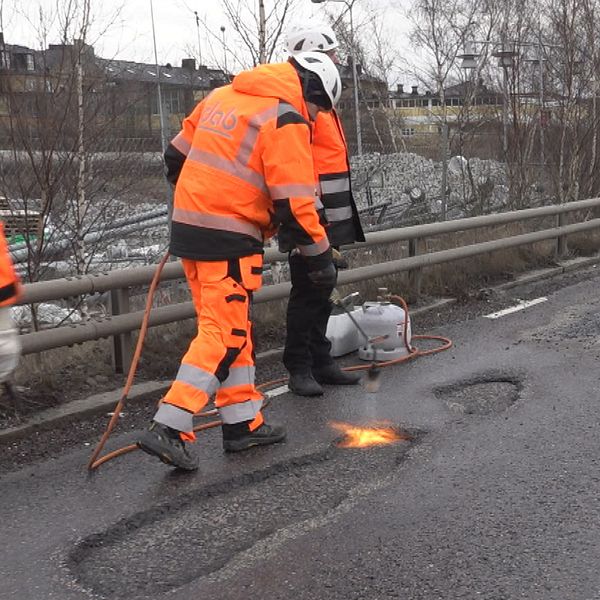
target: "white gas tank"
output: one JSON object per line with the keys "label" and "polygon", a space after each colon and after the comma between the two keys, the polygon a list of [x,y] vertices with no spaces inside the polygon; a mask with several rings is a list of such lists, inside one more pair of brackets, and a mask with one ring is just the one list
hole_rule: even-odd
{"label": "white gas tank", "polygon": [[[360,334],[360,345],[358,349],[359,359],[371,361],[375,360],[380,361],[393,360],[409,353],[406,346],[410,346],[411,336],[410,318],[401,307],[386,301],[367,301],[362,306],[362,310],[358,313],[356,318],[361,328],[369,339],[382,338],[369,344]],[[404,328],[405,320],[407,321],[406,344],[404,338]]]}
{"label": "white gas tank", "polygon": [[[362,342],[362,336],[360,336],[355,324],[352,321],[350,316],[343,311],[341,314],[332,314],[329,319],[326,332],[326,336],[331,343],[331,348],[330,352],[331,356],[336,357],[342,356],[356,351]],[[349,311],[353,318],[357,318],[359,314],[363,311],[359,308],[350,307]]]}

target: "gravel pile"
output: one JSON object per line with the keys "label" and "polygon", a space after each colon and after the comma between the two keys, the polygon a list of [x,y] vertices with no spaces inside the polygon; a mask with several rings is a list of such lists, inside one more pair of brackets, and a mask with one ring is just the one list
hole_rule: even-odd
{"label": "gravel pile", "polygon": [[[441,211],[442,163],[413,153],[378,154],[374,153],[351,158],[355,198],[360,209],[386,202],[395,209],[394,214],[419,206],[422,212],[428,213],[432,222]],[[505,165],[497,161],[456,156],[449,159],[447,179],[448,199],[448,218],[459,218],[504,210],[509,200],[508,178]],[[540,186],[531,186],[529,200],[531,207],[540,204],[542,200]],[[398,225],[402,221],[392,223]]]}

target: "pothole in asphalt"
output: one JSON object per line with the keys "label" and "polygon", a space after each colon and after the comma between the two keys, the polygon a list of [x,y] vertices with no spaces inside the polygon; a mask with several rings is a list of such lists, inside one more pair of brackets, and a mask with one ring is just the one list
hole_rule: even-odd
{"label": "pothole in asphalt", "polygon": [[517,378],[504,376],[500,377],[482,376],[478,378],[455,383],[451,385],[438,388],[434,391],[436,397],[445,402],[452,411],[460,414],[473,415],[492,415],[502,413],[519,399],[521,384]]}
{"label": "pothole in asphalt", "polygon": [[323,518],[335,518],[336,510],[384,484],[387,477],[394,473],[410,448],[423,436],[421,432],[396,428],[405,438],[390,445],[355,449],[339,448],[335,443],[318,452],[294,458],[262,470],[237,477],[208,488],[201,488],[178,498],[176,502],[155,506],[121,521],[105,531],[88,537],[79,543],[70,554],[68,565],[78,585],[103,598],[132,600],[164,593],[201,578],[231,577],[239,560],[245,565],[255,557],[257,561],[284,540],[299,536],[309,529],[317,527]]}

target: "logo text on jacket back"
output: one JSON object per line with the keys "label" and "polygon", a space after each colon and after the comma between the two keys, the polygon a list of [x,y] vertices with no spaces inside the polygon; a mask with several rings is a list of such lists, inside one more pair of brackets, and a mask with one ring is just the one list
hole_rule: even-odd
{"label": "logo text on jacket back", "polygon": [[236,127],[238,123],[238,119],[235,113],[235,109],[231,108],[226,112],[220,109],[220,102],[213,105],[208,105],[202,113],[198,127],[202,129],[222,136],[231,139],[232,137],[231,133]]}

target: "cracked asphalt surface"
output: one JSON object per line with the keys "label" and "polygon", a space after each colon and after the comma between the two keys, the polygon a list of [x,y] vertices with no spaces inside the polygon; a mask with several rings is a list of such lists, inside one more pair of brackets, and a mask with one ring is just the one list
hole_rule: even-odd
{"label": "cracked asphalt surface", "polygon": [[[324,398],[299,398],[287,393],[272,399],[267,418],[288,425],[288,442],[238,455],[222,454],[218,430],[203,432],[197,445],[200,471],[182,476],[138,451],[112,461],[88,478],[84,465],[107,420],[106,415],[37,433],[33,438],[0,444],[0,599],[47,600],[200,597],[234,600],[251,597],[269,599],[465,599],[600,600],[600,465],[599,412],[600,304],[596,268],[532,284],[414,318],[414,332],[449,336],[455,344],[451,350],[384,370],[380,392],[367,395],[362,387],[329,388]],[[346,450],[335,445],[338,435],[331,422],[366,425],[385,420],[414,434],[412,439],[384,447]],[[131,404],[110,443],[111,449],[131,442],[152,413],[153,397]],[[543,295],[548,301],[495,320],[482,315]],[[275,375],[279,367],[275,362],[265,370]]]}

